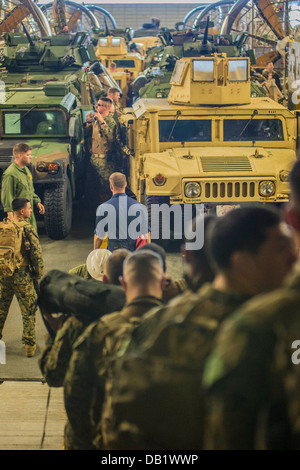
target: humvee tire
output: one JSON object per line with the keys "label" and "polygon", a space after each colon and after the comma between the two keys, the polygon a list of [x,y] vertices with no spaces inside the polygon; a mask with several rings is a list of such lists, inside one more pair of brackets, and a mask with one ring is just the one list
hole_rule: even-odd
{"label": "humvee tire", "polygon": [[44,191],[44,202],[45,210],[44,221],[47,234],[51,239],[57,240],[65,238],[68,234],[71,228],[72,218],[72,191],[69,177],[62,183],[56,183],[47,187]]}

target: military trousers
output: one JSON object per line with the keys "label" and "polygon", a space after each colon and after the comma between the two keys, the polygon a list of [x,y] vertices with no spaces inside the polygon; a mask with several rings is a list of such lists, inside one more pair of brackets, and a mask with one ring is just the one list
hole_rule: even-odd
{"label": "military trousers", "polygon": [[90,160],[87,171],[86,192],[87,197],[89,201],[93,204],[98,205],[106,200],[111,196],[109,178],[112,173],[116,171],[114,163],[111,161],[107,161],[105,154],[92,154]]}
{"label": "military trousers", "polygon": [[91,162],[93,166],[94,166],[99,176],[103,182],[104,185],[104,183],[108,183],[110,175],[115,171],[115,166],[113,162],[107,160],[106,155],[100,154],[92,154],[91,158]]}
{"label": "military trousers", "polygon": [[36,334],[35,330],[37,303],[37,294],[34,287],[34,283],[28,267],[23,267],[11,277],[4,278],[0,278],[0,340],[2,337],[2,332],[14,295],[16,296],[21,312],[23,324],[22,342],[26,345],[32,345],[36,344]]}

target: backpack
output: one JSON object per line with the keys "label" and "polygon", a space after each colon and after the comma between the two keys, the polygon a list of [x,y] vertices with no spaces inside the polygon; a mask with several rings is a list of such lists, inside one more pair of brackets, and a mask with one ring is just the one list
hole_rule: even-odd
{"label": "backpack", "polygon": [[4,221],[0,222],[0,277],[11,277],[20,267],[22,263],[24,258],[21,251],[23,239],[23,222],[16,222],[9,219],[4,219]]}

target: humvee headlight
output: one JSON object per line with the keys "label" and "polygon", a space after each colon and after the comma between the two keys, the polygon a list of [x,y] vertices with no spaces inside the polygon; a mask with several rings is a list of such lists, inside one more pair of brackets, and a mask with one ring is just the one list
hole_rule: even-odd
{"label": "humvee headlight", "polygon": [[156,94],[156,98],[163,98],[163,93],[161,92],[157,92]]}
{"label": "humvee headlight", "polygon": [[194,182],[190,182],[185,185],[184,193],[185,191],[185,196],[189,198],[195,198],[200,196],[201,192],[201,187],[199,183]]}
{"label": "humvee headlight", "polygon": [[53,174],[54,174],[58,173],[59,169],[59,164],[55,163],[49,163],[48,169],[48,173]]}
{"label": "humvee headlight", "polygon": [[39,161],[36,165],[36,170],[39,172],[48,172],[48,163],[43,161]]}
{"label": "humvee headlight", "polygon": [[284,182],[288,182],[289,178],[289,172],[284,170],[283,170],[281,171],[280,171],[279,175],[280,181]]}
{"label": "humvee headlight", "polygon": [[272,196],[275,192],[275,186],[274,182],[270,181],[265,181],[259,184],[259,193],[261,196],[266,197]]}
{"label": "humvee headlight", "polygon": [[43,161],[39,161],[36,165],[36,170],[39,172],[43,172],[51,174],[55,174],[58,173],[59,169],[59,164],[57,163],[52,162],[50,163]]}

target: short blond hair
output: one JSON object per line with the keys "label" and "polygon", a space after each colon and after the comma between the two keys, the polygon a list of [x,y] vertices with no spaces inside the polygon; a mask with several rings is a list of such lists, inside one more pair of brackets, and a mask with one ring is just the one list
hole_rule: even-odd
{"label": "short blond hair", "polygon": [[126,182],[126,177],[123,173],[117,172],[110,174],[109,180],[110,184],[116,189],[121,189],[125,187],[126,187],[127,181]]}

